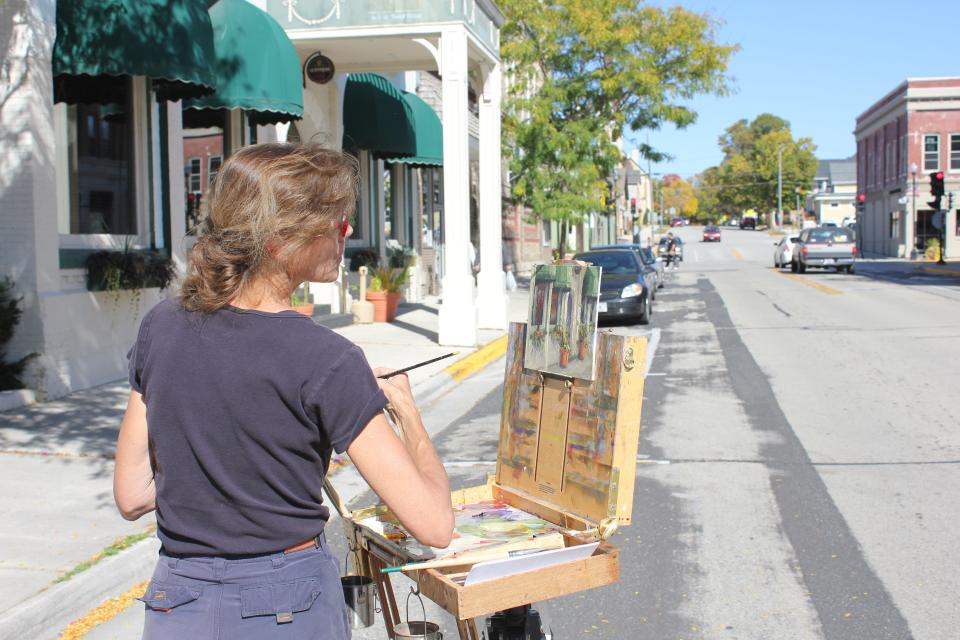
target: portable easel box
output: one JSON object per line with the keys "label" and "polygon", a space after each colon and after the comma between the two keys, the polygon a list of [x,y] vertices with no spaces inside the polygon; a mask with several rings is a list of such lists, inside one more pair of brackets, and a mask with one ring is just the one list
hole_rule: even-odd
{"label": "portable easel box", "polygon": [[[618,548],[605,541],[620,527],[631,523],[647,345],[646,337],[610,331],[598,331],[595,352],[596,375],[592,381],[564,377],[523,368],[527,325],[517,322],[510,325],[496,472],[486,484],[452,492],[453,507],[489,500],[501,501],[561,527],[565,547],[601,542],[590,557],[465,586],[462,577],[471,565],[405,571],[419,586],[420,592],[454,616],[463,640],[479,640],[474,619],[495,612],[614,583],[619,579]],[[367,520],[397,522],[386,506],[376,505],[344,516],[351,544],[359,551],[361,571],[375,579],[388,632],[392,639],[394,626],[401,621],[388,576],[381,569],[416,561],[402,544],[361,523]]]}

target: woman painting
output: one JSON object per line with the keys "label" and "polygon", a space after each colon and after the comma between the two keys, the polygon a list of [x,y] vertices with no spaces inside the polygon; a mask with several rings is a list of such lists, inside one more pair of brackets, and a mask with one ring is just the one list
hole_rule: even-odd
{"label": "woman painting", "polygon": [[[267,144],[242,148],[225,162],[210,192],[208,219],[193,251],[179,297],[161,302],[143,318],[137,339],[128,356],[131,390],[117,445],[114,491],[120,513],[130,521],[155,510],[162,550],[147,593],[144,638],[337,639],[349,637],[337,562],[329,553],[322,533],[330,512],[321,500],[321,485],[333,451],[346,452],[368,483],[419,541],[438,548],[449,545],[453,524],[448,479],[421,421],[405,375],[379,381],[356,345],[290,309],[291,294],[301,281],[331,282],[337,279],[357,193],[357,166],[349,156],[315,147]],[[389,405],[398,418],[399,436],[390,426],[382,411]]]}

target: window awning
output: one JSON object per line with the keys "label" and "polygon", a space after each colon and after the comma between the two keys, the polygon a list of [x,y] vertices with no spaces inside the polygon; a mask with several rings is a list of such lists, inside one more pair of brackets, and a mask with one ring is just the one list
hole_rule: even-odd
{"label": "window awning", "polygon": [[211,93],[215,88],[213,32],[205,2],[200,0],[63,0],[56,3],[56,37],[52,58],[55,102],[77,103],[124,104],[128,78],[132,76],[145,76],[152,79],[159,99],[176,100]]}
{"label": "window awning", "polygon": [[348,150],[367,150],[377,157],[392,159],[415,156],[417,151],[414,127],[414,115],[402,92],[384,77],[370,73],[349,74],[344,92],[343,113],[344,132],[343,137],[343,149]]}
{"label": "window awning", "polygon": [[246,0],[218,0],[209,10],[216,60],[216,90],[214,94],[184,102],[185,116],[190,117],[185,111],[201,111],[225,109],[244,109],[247,113],[248,119],[256,124],[272,124],[299,119],[303,116],[303,91],[300,62],[294,46],[280,25],[269,15]]}
{"label": "window awning", "polygon": [[409,107],[413,117],[415,140],[415,153],[411,156],[405,157],[387,158],[390,162],[424,166],[443,166],[443,134],[442,123],[434,110],[424,101],[414,93],[403,92],[403,98]]}

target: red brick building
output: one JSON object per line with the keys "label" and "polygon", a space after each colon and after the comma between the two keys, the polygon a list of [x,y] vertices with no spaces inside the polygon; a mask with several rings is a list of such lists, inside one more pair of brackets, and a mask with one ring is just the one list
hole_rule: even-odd
{"label": "red brick building", "polygon": [[[866,197],[864,211],[858,215],[858,239],[865,255],[915,257],[922,254],[930,239],[940,239],[942,232],[932,225],[934,211],[929,207],[929,174],[937,170],[945,173],[945,192],[955,191],[954,209],[947,214],[947,257],[960,257],[960,229],[957,212],[960,207],[960,77],[907,79],[856,118],[857,168],[858,192]],[[941,207],[947,207],[946,196]]]}

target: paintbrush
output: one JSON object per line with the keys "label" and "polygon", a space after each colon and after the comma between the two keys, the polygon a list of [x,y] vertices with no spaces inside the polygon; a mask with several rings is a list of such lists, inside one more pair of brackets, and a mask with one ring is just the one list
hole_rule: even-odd
{"label": "paintbrush", "polygon": [[390,573],[475,564],[481,562],[504,559],[536,552],[564,547],[564,538],[559,532],[555,532],[519,541],[500,544],[488,548],[465,552],[458,556],[407,564],[400,566],[387,567],[382,569],[382,573]]}
{"label": "paintbrush", "polygon": [[380,379],[386,379],[409,371],[441,360],[458,354],[460,352],[453,352],[425,361],[379,376],[376,376]]}

